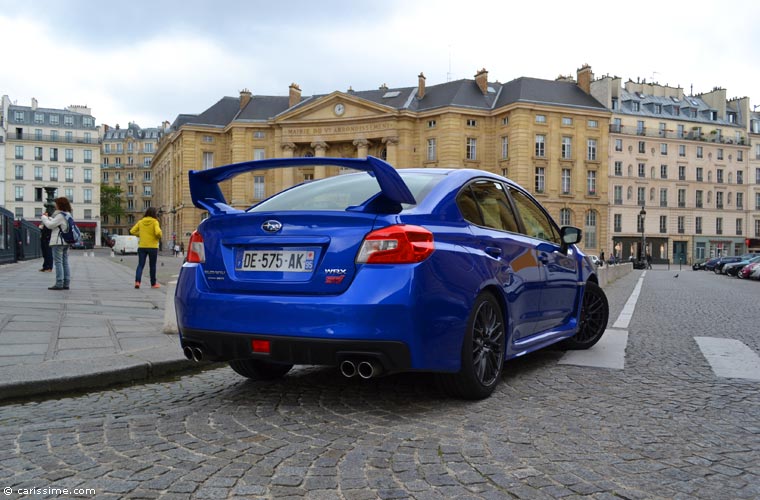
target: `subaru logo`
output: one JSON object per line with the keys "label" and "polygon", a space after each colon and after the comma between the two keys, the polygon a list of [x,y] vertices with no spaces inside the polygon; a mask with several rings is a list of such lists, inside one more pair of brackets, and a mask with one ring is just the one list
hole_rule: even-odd
{"label": "subaru logo", "polygon": [[279,221],[273,220],[269,220],[265,222],[261,226],[264,231],[272,233],[277,232],[282,229],[282,225]]}

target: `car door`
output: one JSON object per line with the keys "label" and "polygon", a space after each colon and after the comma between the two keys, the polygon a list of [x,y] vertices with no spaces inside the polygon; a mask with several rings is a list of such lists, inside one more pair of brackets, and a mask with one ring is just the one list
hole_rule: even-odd
{"label": "car door", "polygon": [[506,194],[505,187],[499,182],[485,179],[469,183],[458,195],[457,204],[465,220],[470,223],[470,230],[473,236],[470,251],[481,258],[476,259],[477,265],[487,267],[484,273],[496,280],[504,292],[508,304],[506,313],[511,324],[513,340],[531,335],[535,329],[535,323],[540,317],[538,313],[543,279],[533,241],[519,232],[519,225]]}
{"label": "car door", "polygon": [[535,333],[542,333],[565,328],[575,316],[579,297],[578,274],[578,265],[575,256],[571,254],[572,248],[568,250],[568,254],[563,253],[559,231],[556,225],[538,203],[525,193],[514,187],[509,187],[509,193],[522,224],[522,232],[530,238],[541,267],[543,278],[539,317],[535,324]]}

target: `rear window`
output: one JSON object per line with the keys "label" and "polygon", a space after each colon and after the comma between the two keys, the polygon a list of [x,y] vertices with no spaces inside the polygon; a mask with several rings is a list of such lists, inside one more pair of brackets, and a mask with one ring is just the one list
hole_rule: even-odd
{"label": "rear window", "polygon": [[[361,205],[381,191],[375,178],[367,173],[357,173],[341,175],[302,184],[274,196],[249,209],[250,212],[274,211],[343,211],[349,207]],[[400,171],[400,175],[418,203],[424,199],[430,191],[445,176],[441,174],[415,173],[404,173]],[[403,204],[405,210],[413,205]]]}

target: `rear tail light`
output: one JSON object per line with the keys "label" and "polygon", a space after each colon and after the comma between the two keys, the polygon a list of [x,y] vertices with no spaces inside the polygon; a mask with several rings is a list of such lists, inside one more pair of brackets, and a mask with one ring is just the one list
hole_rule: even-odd
{"label": "rear tail light", "polygon": [[365,238],[356,259],[356,263],[367,263],[371,264],[390,263],[397,264],[422,262],[435,250],[433,234],[423,227],[411,225],[393,225],[369,233]]}
{"label": "rear tail light", "polygon": [[192,263],[205,263],[205,248],[203,238],[197,230],[192,233],[189,244],[189,248],[187,256],[187,262]]}

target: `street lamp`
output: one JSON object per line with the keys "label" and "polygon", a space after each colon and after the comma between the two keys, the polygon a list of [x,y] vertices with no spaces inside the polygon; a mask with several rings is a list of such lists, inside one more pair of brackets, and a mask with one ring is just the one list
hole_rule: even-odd
{"label": "street lamp", "polygon": [[641,230],[641,240],[640,261],[643,268],[646,268],[646,246],[645,227],[645,223],[646,211],[643,203],[639,214]]}

